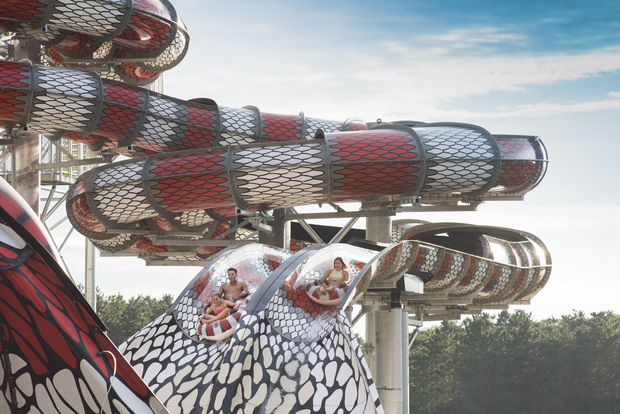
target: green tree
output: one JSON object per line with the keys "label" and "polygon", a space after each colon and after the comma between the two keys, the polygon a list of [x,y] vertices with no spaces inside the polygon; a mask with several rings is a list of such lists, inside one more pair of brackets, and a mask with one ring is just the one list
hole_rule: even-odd
{"label": "green tree", "polygon": [[537,322],[531,319],[531,314],[517,310],[511,313],[505,311],[495,316],[484,314],[466,319],[459,324],[448,322],[420,333],[410,352],[410,405],[412,414],[465,414],[469,413],[556,414],[608,414],[620,412],[620,317],[609,311],[593,313],[588,317],[582,312],[575,311],[558,319],[552,318]]}
{"label": "green tree", "polygon": [[[151,297],[150,295],[139,295],[126,300],[120,292],[114,295],[106,296],[97,288],[96,293],[97,307],[97,313],[107,327],[108,328],[107,335],[116,345],[119,345],[135,333],[169,309],[173,301],[173,296],[169,294],[165,294],[159,299]],[[84,292],[83,285],[78,285],[80,291]]]}
{"label": "green tree", "polygon": [[464,330],[453,322],[444,321],[439,326],[424,330],[419,333],[410,352],[410,412],[415,413],[445,413],[452,412],[456,390],[458,383],[455,378],[456,374],[456,363],[458,356],[458,346]]}

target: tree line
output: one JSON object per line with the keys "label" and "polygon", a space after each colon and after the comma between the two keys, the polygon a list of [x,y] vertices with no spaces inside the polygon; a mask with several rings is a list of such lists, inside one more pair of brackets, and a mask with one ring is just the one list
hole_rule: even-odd
{"label": "tree line", "polygon": [[593,313],[588,317],[582,312],[575,311],[570,315],[538,321],[532,320],[531,315],[520,309],[511,313],[504,311],[495,316],[484,314],[465,319],[461,323],[447,322],[420,332],[410,351],[410,413],[415,414],[467,414],[471,413],[546,414],[563,413],[611,414],[620,412],[620,318],[612,312]]}
{"label": "tree line", "polygon": [[[586,314],[577,311],[561,317],[536,321],[522,309],[512,312],[504,311],[496,315],[483,314],[471,317],[459,322],[445,321],[437,326],[421,330],[410,350],[410,414],[611,414],[620,413],[620,317],[611,311]],[[108,335],[117,346],[170,308],[174,297],[168,294],[158,298],[141,295],[125,299],[122,294],[105,295],[97,289],[97,312],[108,328]]]}
{"label": "tree line", "polygon": [[[103,294],[97,287],[96,292],[96,312],[108,328],[107,335],[118,346],[135,333],[164,313],[168,311],[173,301],[173,296],[167,293],[160,298],[155,298],[149,295],[140,295],[125,299],[122,294],[108,295]],[[84,293],[84,289],[82,285],[77,287]]]}

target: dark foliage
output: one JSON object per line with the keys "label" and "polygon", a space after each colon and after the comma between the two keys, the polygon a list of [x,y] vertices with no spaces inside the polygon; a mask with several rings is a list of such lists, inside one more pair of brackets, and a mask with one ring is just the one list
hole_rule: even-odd
{"label": "dark foliage", "polygon": [[454,414],[485,413],[536,414],[572,413],[605,414],[620,412],[620,318],[611,312],[592,313],[589,318],[582,312],[536,322],[531,319],[531,315],[521,310],[510,313],[505,311],[496,316],[485,314],[466,319],[460,324],[445,322],[438,326],[422,331],[410,351],[410,413],[415,414]]}
{"label": "dark foliage", "polygon": [[[154,298],[149,295],[142,295],[125,299],[121,293],[114,295],[106,296],[97,288],[96,296],[97,304],[96,309],[99,316],[108,328],[107,334],[112,341],[118,346],[132,335],[168,310],[173,302],[173,296],[169,294],[163,295],[160,299]],[[83,291],[83,286],[79,286],[80,290]]]}

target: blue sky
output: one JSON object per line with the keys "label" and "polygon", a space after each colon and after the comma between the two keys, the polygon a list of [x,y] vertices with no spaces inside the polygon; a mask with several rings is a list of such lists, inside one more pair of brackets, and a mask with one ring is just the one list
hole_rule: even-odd
{"label": "blue sky", "polygon": [[[526,309],[536,318],[559,316],[577,308],[588,312],[613,309],[619,312],[620,274],[613,260],[619,247],[620,209],[618,159],[620,144],[620,1],[535,1],[507,2],[485,1],[313,1],[214,2],[201,0],[172,1],[192,36],[186,60],[165,75],[165,93],[184,99],[207,97],[229,108],[253,104],[264,112],[294,114],[303,111],[307,116],[338,120],[354,117],[372,121],[378,118],[385,120],[451,121],[478,124],[493,133],[540,135],[547,146],[551,160],[547,176],[539,187],[526,196],[525,202],[489,202],[472,214],[428,213],[414,217],[431,221],[456,221],[512,227],[532,232],[542,238],[552,253],[554,268],[549,284]],[[149,294],[178,293],[199,270],[195,268],[147,268],[137,259],[99,259],[98,284],[105,293]],[[83,276],[82,242],[76,235],[63,253],[78,283]],[[122,276],[130,267],[133,279]]]}

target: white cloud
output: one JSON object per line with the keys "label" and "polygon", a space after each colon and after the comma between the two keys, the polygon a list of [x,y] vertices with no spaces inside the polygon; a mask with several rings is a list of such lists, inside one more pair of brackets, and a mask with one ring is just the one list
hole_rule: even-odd
{"label": "white cloud", "polygon": [[542,103],[518,106],[513,109],[508,108],[504,106],[500,108],[498,112],[474,112],[461,109],[437,111],[435,115],[442,118],[461,121],[474,118],[481,119],[521,118],[523,117],[532,118],[539,118],[575,113],[602,111],[611,110],[620,110],[620,100],[615,100],[611,101],[596,101],[568,104],[562,104]]}
{"label": "white cloud", "polygon": [[430,42],[447,42],[452,50],[467,48],[471,48],[491,44],[505,43],[522,44],[527,38],[523,35],[507,32],[502,29],[494,27],[478,27],[469,29],[458,29],[435,35],[425,35],[417,37],[416,40],[423,44]]}
{"label": "white cloud", "polygon": [[[225,67],[211,66],[208,86],[202,82],[204,74],[193,68],[207,64],[197,64],[192,68],[173,72],[167,79],[167,93],[185,98],[195,97],[199,95],[210,97],[225,106],[255,105],[265,112],[293,113],[302,109],[308,116],[342,119],[355,116],[371,120],[380,117],[384,119],[407,119],[432,120],[444,115],[455,101],[491,93],[525,93],[537,85],[548,85],[587,78],[620,70],[620,47],[583,52],[579,54],[529,55],[490,55],[485,57],[457,56],[445,49],[391,40],[373,45],[372,50],[325,44],[311,52],[303,48],[279,50],[266,45],[259,50],[237,44],[240,49],[233,55],[226,51],[234,46],[219,48],[211,54],[214,61],[227,61]],[[541,105],[546,112],[566,109],[570,111],[590,111],[597,106],[614,106],[608,103],[577,103],[566,108],[532,101],[532,105]],[[502,110],[496,116],[532,116],[536,109],[523,107],[504,114]],[[508,97],[504,106],[512,107],[512,103]]]}
{"label": "white cloud", "polygon": [[612,91],[607,94],[607,96],[614,98],[620,98],[620,92],[618,91]]}

